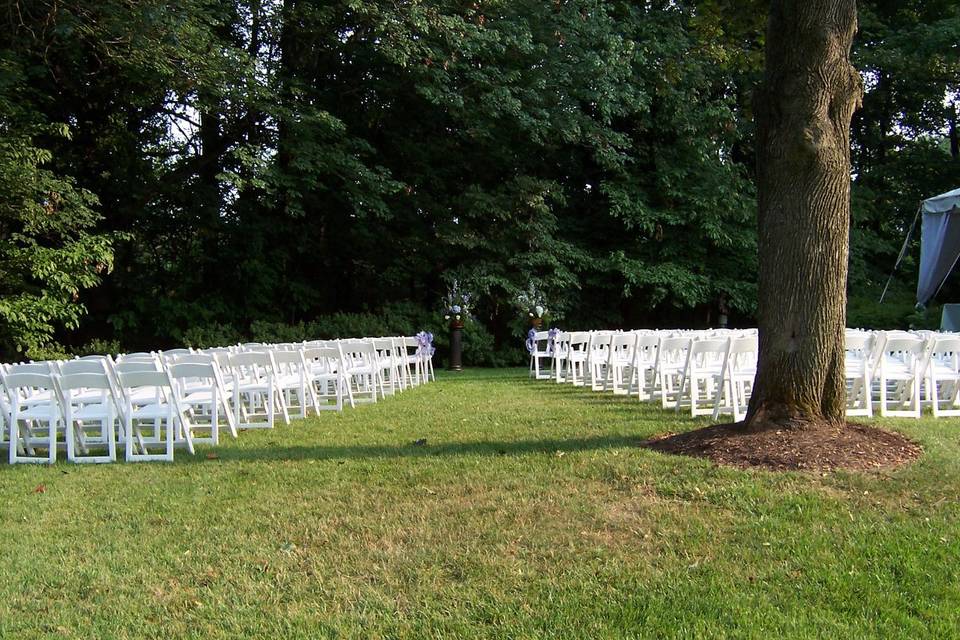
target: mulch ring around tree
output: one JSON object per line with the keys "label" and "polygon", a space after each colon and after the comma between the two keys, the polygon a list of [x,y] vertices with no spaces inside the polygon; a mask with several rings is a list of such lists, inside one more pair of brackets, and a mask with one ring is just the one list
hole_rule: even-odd
{"label": "mulch ring around tree", "polygon": [[777,471],[798,470],[802,471],[861,470],[872,470],[895,467],[911,462],[922,455],[922,447],[900,434],[856,423],[837,424],[826,422],[806,422],[792,425],[766,425],[761,428],[746,428],[743,423],[714,425],[685,433],[658,435],[640,445],[664,453],[706,458],[718,464],[744,468],[758,468]]}

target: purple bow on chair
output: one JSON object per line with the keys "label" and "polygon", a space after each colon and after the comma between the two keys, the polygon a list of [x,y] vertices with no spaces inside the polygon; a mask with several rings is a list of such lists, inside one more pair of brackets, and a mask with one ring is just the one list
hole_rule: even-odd
{"label": "purple bow on chair", "polygon": [[431,356],[435,353],[435,349],[432,344],[434,336],[431,332],[421,331],[415,335],[418,345],[416,355]]}
{"label": "purple bow on chair", "polygon": [[526,343],[526,347],[529,353],[534,353],[536,346],[536,339],[535,341],[536,333],[536,329],[530,329],[527,335]]}
{"label": "purple bow on chair", "polygon": [[548,333],[547,355],[553,355],[555,342],[556,338],[560,331],[558,328],[550,328]]}

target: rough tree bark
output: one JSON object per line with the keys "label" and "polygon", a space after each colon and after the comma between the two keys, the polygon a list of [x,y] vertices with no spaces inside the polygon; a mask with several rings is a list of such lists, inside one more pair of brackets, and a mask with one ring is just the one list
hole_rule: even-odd
{"label": "rough tree bark", "polygon": [[844,341],[850,207],[850,124],[862,97],[862,82],[848,58],[857,23],[856,0],[772,0],[767,30],[764,78],[755,97],[759,210],[759,309],[760,349],[758,371],[746,421],[749,427],[819,421],[842,422],[845,409],[844,366]]}

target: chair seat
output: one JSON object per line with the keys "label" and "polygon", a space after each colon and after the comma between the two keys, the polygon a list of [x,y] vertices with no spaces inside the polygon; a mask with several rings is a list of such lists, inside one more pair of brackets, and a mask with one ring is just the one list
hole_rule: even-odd
{"label": "chair seat", "polygon": [[346,373],[349,375],[371,375],[374,371],[373,367],[368,365],[363,366],[349,367]]}
{"label": "chair seat", "polygon": [[111,417],[111,405],[104,403],[97,403],[93,404],[87,404],[80,407],[72,412],[72,416],[74,420],[105,420]]}
{"label": "chair seat", "polygon": [[307,378],[294,374],[280,375],[276,380],[279,387],[285,389],[299,388],[303,384],[307,384]]}
{"label": "chair seat", "polygon": [[166,418],[171,413],[172,409],[170,405],[166,404],[148,404],[132,408],[130,415],[133,419],[143,419],[147,420],[151,419]]}
{"label": "chair seat", "polygon": [[690,372],[691,375],[700,376],[717,376],[721,375],[723,368],[722,364],[712,364],[705,366],[698,366]]}
{"label": "chair seat", "polygon": [[210,405],[213,401],[213,392],[209,390],[189,392],[183,399],[182,403],[186,405]]}
{"label": "chair seat", "polygon": [[242,394],[249,393],[266,393],[272,390],[272,386],[265,381],[261,382],[241,383],[234,386],[234,390]]}
{"label": "chair seat", "polygon": [[19,411],[17,415],[19,420],[37,420],[47,421],[52,418],[59,418],[59,407],[48,404],[40,404],[38,403]]}
{"label": "chair seat", "polygon": [[931,360],[928,371],[932,375],[939,379],[956,379],[960,378],[960,373],[951,365],[940,363],[934,360]]}

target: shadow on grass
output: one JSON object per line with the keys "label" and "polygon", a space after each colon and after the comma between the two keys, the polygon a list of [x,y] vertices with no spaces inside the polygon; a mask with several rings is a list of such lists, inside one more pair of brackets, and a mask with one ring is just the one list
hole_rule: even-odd
{"label": "shadow on grass", "polygon": [[520,456],[534,454],[555,454],[559,452],[568,453],[639,446],[646,438],[639,436],[612,435],[583,438],[498,441],[448,442],[418,444],[410,443],[395,445],[268,445],[261,447],[216,449],[218,457],[215,461],[208,460],[203,450],[194,456],[177,454],[176,463],[196,463],[283,460],[352,460],[473,456]]}
{"label": "shadow on grass", "polygon": [[[555,455],[559,452],[568,453],[635,447],[639,447],[648,437],[637,435],[610,435],[581,438],[564,438],[529,440],[455,442],[388,444],[354,445],[281,445],[268,442],[261,446],[235,447],[203,447],[193,456],[182,450],[177,451],[173,465],[192,464],[210,464],[238,462],[316,460],[325,461],[404,459],[471,456],[514,457],[529,455]],[[11,469],[16,465],[0,464],[0,469]],[[217,457],[211,459],[206,456],[214,451]],[[121,454],[117,464],[123,464]],[[58,459],[58,465],[67,463]]]}

